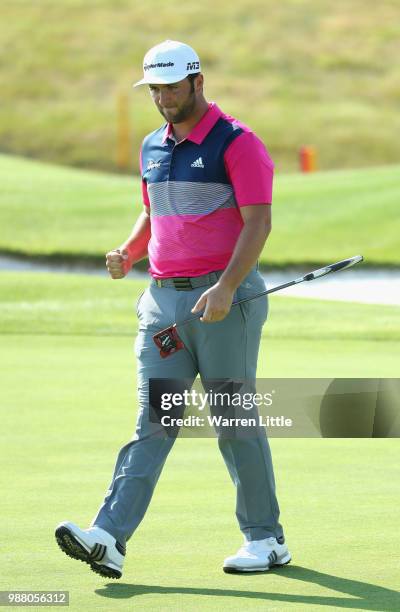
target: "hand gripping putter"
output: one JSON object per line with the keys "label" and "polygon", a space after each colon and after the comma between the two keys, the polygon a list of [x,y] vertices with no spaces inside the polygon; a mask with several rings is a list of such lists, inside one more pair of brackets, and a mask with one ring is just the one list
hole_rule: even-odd
{"label": "hand gripping putter", "polygon": [[[262,296],[276,292],[283,289],[305,281],[311,281],[326,275],[332,272],[336,272],[350,267],[364,260],[362,255],[359,255],[331,264],[316,270],[296,279],[252,296],[232,303],[232,307],[258,298]],[[178,334],[177,328],[189,323],[200,318],[203,314],[200,313],[192,317],[181,322],[175,323],[153,335],[153,339],[155,343],[160,350],[160,357],[165,358],[184,348],[184,344]]]}

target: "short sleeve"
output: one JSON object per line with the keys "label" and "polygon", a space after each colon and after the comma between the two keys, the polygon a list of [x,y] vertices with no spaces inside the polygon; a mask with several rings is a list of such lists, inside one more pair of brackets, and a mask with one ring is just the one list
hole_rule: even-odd
{"label": "short sleeve", "polygon": [[272,189],[273,183],[274,165],[262,141],[252,132],[244,131],[236,138],[232,142],[228,147],[225,152],[224,158],[226,170],[233,187],[236,201],[239,207],[243,206],[261,204],[272,204]]}
{"label": "short sleeve", "polygon": [[143,178],[143,171],[142,152],[142,148],[140,149],[139,162],[141,177],[141,184],[142,196],[143,202],[145,206],[150,207],[150,202],[147,189],[147,184],[145,180]]}

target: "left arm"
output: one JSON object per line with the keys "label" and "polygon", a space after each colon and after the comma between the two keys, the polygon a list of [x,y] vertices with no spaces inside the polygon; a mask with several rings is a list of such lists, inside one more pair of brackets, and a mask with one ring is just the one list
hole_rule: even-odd
{"label": "left arm", "polygon": [[255,264],[271,231],[271,206],[267,204],[263,205],[258,205],[241,206],[240,211],[244,224],[227,267],[217,283],[212,287],[203,293],[191,312],[194,313],[205,309],[200,321],[205,322],[214,322],[222,320],[228,315],[232,304],[234,292],[248,274]]}

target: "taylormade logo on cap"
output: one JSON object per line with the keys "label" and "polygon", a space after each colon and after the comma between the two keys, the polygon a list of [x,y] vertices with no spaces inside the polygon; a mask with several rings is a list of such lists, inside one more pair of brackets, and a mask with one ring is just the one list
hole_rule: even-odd
{"label": "taylormade logo on cap", "polygon": [[156,64],[144,64],[143,68],[145,72],[146,71],[153,68],[162,68],[167,67],[174,66],[174,63],[172,62],[164,63],[160,62]]}
{"label": "taylormade logo on cap", "polygon": [[169,84],[183,80],[190,74],[200,72],[201,68],[199,57],[193,49],[187,44],[176,41],[167,40],[152,48],[146,53],[143,63],[143,68],[144,78],[133,85],[134,87],[144,84]]}

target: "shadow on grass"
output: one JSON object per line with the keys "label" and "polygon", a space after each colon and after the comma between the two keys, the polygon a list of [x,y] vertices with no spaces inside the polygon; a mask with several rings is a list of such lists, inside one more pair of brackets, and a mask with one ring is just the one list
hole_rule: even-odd
{"label": "shadow on grass", "polygon": [[[168,587],[153,585],[127,584],[115,583],[106,585],[104,589],[97,589],[96,593],[104,597],[116,599],[126,599],[140,595],[155,594],[178,594],[201,595],[220,597],[233,597],[271,601],[326,606],[332,606],[338,608],[379,611],[400,610],[400,593],[387,588],[360,581],[347,579],[292,565],[293,566],[271,570],[282,573],[282,577],[317,584],[323,587],[351,596],[351,598],[340,597],[300,595],[285,593],[270,593],[266,590],[259,591],[253,590],[243,590],[185,587],[174,586]],[[268,589],[268,582],[263,575],[271,572],[257,573],[250,574],[258,576],[258,585],[264,589]],[[243,575],[235,575],[239,584]],[[249,576],[248,572],[243,576]],[[255,581],[254,587],[258,586]]]}

